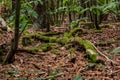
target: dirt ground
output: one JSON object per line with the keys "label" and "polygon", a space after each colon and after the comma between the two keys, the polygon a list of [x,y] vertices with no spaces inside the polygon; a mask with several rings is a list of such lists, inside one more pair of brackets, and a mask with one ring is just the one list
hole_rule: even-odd
{"label": "dirt ground", "polygon": [[[106,43],[114,41],[120,40],[120,25],[116,24],[112,24],[116,27],[114,28],[104,28],[103,27],[102,32],[97,32],[94,30],[84,30],[88,33],[87,34],[83,34],[78,37],[89,40],[93,43],[94,43],[97,48],[98,49],[107,56],[115,62],[116,63],[110,63],[112,62],[105,60],[107,59],[100,55],[99,56],[102,61],[102,62],[94,64],[92,63],[88,63],[88,62],[84,56],[85,53],[83,52],[77,52],[76,50],[76,55],[74,58],[70,59],[68,55],[68,50],[65,50],[64,47],[59,46],[57,49],[60,51],[60,55],[53,54],[53,53],[49,51],[47,52],[38,52],[38,54],[32,55],[34,54],[29,54],[24,52],[20,52],[16,53],[15,58],[15,62],[11,64],[3,65],[5,66],[0,65],[0,80],[45,80],[76,80],[74,79],[79,77],[83,78],[81,80],[119,80],[120,78],[120,55],[119,53],[115,54],[110,53],[109,51],[114,49],[119,48],[120,50],[120,42],[116,42],[107,44],[98,44],[101,43],[106,42]],[[5,43],[10,42],[10,36],[12,39],[12,37],[11,33],[6,33],[8,32],[0,34],[0,43]],[[78,80],[80,79],[75,79]],[[9,40],[8,38],[9,36]]]}

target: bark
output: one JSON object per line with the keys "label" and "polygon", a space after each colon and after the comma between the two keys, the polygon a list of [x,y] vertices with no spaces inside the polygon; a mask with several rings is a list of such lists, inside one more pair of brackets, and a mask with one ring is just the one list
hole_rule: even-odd
{"label": "bark", "polygon": [[43,4],[38,4],[36,10],[37,14],[38,12],[39,17],[37,21],[35,22],[39,24],[38,26],[40,26],[37,28],[46,28],[46,31],[50,31],[50,16],[47,10],[47,6],[48,2],[47,0],[44,0]]}
{"label": "bark", "polygon": [[14,56],[16,51],[18,47],[19,35],[19,24],[20,10],[20,0],[16,0],[16,13],[15,24],[15,28],[14,32],[15,30],[14,35],[14,39],[12,39],[11,43],[11,47],[3,63],[4,64],[13,62]]}

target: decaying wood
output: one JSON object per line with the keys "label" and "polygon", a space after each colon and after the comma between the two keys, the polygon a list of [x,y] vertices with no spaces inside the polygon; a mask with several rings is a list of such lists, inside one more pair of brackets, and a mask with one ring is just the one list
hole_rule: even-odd
{"label": "decaying wood", "polygon": [[115,63],[115,62],[106,56],[106,55],[99,51],[95,45],[89,41],[93,46],[95,49],[99,54],[107,59],[107,61],[109,61],[113,63]]}

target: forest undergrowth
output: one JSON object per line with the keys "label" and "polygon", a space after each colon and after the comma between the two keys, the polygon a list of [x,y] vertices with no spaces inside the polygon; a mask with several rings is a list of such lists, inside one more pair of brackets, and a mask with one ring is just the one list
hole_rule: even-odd
{"label": "forest undergrowth", "polygon": [[[116,51],[120,49],[120,35],[119,37],[120,31],[120,24],[116,23],[112,24],[109,25],[113,26],[112,28],[106,27],[108,28],[102,28],[101,30],[97,30],[91,29],[90,30],[86,29],[82,29],[82,33],[75,33],[78,35],[73,35],[73,41],[64,44],[67,44],[63,46],[61,44],[49,42],[44,41],[44,39],[39,39],[36,37],[35,39],[31,38],[24,39],[24,34],[21,38],[19,43],[19,47],[16,55],[15,56],[15,62],[11,64],[3,65],[5,66],[0,65],[0,80],[48,80],[74,80],[102,80],[116,80],[120,79],[120,56],[119,52]],[[91,41],[96,47],[101,52],[114,62],[115,63],[108,61],[105,57],[98,54],[99,61],[97,61],[94,63],[90,61],[88,56],[86,55],[86,51],[84,47],[78,43],[74,41],[74,37],[78,37]],[[4,41],[5,47],[8,47],[13,34],[13,32],[11,32],[1,31],[0,42],[2,45]],[[44,36],[51,36],[52,38],[57,37],[55,38],[59,39],[64,36],[63,32],[65,31],[64,27],[60,32],[56,32],[52,31],[47,33],[42,32],[43,35],[44,33]],[[31,34],[38,33],[42,30],[34,31],[34,30],[30,28],[25,34]],[[57,28],[57,31],[60,31],[61,28]],[[6,48],[4,52],[7,52],[8,48]]]}

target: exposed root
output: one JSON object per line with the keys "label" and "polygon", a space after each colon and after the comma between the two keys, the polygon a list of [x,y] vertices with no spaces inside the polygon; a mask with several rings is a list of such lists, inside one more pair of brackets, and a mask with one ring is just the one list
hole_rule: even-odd
{"label": "exposed root", "polygon": [[107,59],[107,61],[109,61],[113,63],[117,63],[115,62],[109,58],[107,56],[97,49],[97,48],[93,43],[89,41],[95,49],[99,54]]}
{"label": "exposed root", "polygon": [[24,52],[35,55],[36,53],[31,50],[23,49],[18,49],[17,52]]}

